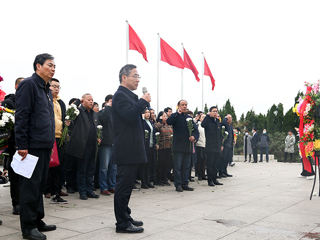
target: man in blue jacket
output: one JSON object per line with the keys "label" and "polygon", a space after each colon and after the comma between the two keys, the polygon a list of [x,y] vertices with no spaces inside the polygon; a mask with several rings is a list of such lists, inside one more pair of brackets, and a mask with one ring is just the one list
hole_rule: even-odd
{"label": "man in blue jacket", "polygon": [[[197,125],[193,121],[192,117],[186,113],[188,109],[187,108],[187,100],[180,100],[178,103],[178,108],[177,112],[171,115],[167,120],[167,124],[173,126],[173,140],[174,162],[174,182],[176,189],[176,191],[181,192],[184,190],[193,191],[194,189],[188,186],[190,170],[191,162],[191,157],[194,147],[195,142],[199,139],[199,134]],[[191,119],[193,126],[191,137],[189,134],[189,130],[187,124],[187,119]]]}
{"label": "man in blue jacket", "polygon": [[50,89],[49,81],[53,76],[55,72],[55,67],[54,58],[48,54],[39,54],[35,59],[33,65],[35,73],[30,77],[21,82],[17,89],[16,94],[15,134],[16,146],[19,155],[22,156],[22,162],[29,153],[39,158],[32,175],[30,179],[20,176],[19,180],[20,188],[20,219],[22,234],[25,239],[34,239],[41,240],[47,237],[40,231],[49,231],[57,229],[55,225],[47,225],[41,220],[44,218],[43,195],[45,191],[47,175],[51,153],[55,139],[55,124],[53,108],[53,98]]}
{"label": "man in blue jacket", "polygon": [[144,141],[145,135],[143,124],[142,113],[143,111],[151,100],[150,94],[146,93],[139,100],[137,95],[132,92],[137,89],[140,79],[138,72],[135,65],[128,64],[121,68],[119,75],[120,85],[113,98],[112,107],[113,130],[114,132],[113,163],[117,165],[117,171],[115,192],[114,199],[114,208],[116,220],[116,233],[141,233],[144,229],[140,226],[144,225],[142,221],[136,221],[131,218],[131,210],[128,206],[134,183],[137,170],[140,163],[146,163],[147,160]]}

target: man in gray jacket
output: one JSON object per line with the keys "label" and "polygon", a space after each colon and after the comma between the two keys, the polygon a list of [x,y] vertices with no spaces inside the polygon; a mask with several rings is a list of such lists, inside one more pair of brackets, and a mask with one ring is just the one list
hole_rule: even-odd
{"label": "man in gray jacket", "polygon": [[262,134],[260,136],[260,162],[263,162],[263,153],[265,150],[266,156],[266,161],[267,163],[269,159],[268,154],[268,148],[270,140],[269,137],[266,132],[266,129],[264,129]]}

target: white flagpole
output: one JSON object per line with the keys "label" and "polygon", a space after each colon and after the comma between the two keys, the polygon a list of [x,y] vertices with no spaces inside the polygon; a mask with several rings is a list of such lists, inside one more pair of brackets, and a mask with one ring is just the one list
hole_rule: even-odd
{"label": "white flagpole", "polygon": [[[185,69],[181,69],[181,101],[183,98],[183,70]],[[184,48],[183,43],[181,43],[181,47],[182,55],[181,54],[183,61],[184,59]]]}
{"label": "white flagpole", "polygon": [[157,113],[159,113],[159,108],[160,110],[159,106],[160,100],[160,53],[161,55],[160,50],[161,52],[160,45],[160,36],[158,32],[157,47],[158,54],[157,65]]}
{"label": "white flagpole", "polygon": [[202,111],[204,111],[204,80],[203,82],[204,76],[204,54],[202,51]]}
{"label": "white flagpole", "polygon": [[129,25],[127,20],[126,23],[126,64],[128,64],[128,58],[129,44]]}

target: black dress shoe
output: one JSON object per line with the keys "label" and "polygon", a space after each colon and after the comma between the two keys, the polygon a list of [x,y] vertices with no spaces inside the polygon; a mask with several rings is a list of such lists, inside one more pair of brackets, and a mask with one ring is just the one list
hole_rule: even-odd
{"label": "black dress shoe", "polygon": [[233,175],[227,174],[225,175],[228,177],[233,177]]}
{"label": "black dress shoe", "polygon": [[137,221],[132,219],[131,222],[133,225],[138,226],[143,226],[143,222],[141,221]]}
{"label": "black dress shoe", "polygon": [[99,195],[98,195],[93,192],[92,192],[88,194],[87,192],[87,197],[90,198],[99,198]]}
{"label": "black dress shoe", "polygon": [[179,192],[183,192],[182,185],[181,187],[180,185],[176,187],[176,191]]}
{"label": "black dress shoe", "polygon": [[87,193],[81,193],[80,195],[80,199],[83,200],[87,200],[88,198],[86,194]]}
{"label": "black dress shoe", "polygon": [[56,230],[56,225],[45,225],[42,227],[37,229],[41,232],[50,231]]}
{"label": "black dress shoe", "polygon": [[33,228],[30,233],[30,234],[23,236],[24,239],[37,240],[44,240],[48,239],[46,237],[46,235],[42,234],[43,233],[39,232],[37,228]]}
{"label": "black dress shoe", "polygon": [[223,185],[223,183],[221,183],[217,180],[216,180],[212,182],[216,185]]}
{"label": "black dress shoe", "polygon": [[211,181],[209,181],[208,184],[208,186],[215,186],[215,184]]}
{"label": "black dress shoe", "polygon": [[203,175],[205,176],[202,176],[203,181],[204,180],[208,180],[207,176]]}
{"label": "black dress shoe", "polygon": [[193,188],[192,188],[187,185],[183,185],[182,188],[184,190],[188,191],[192,191],[195,189]]}
{"label": "black dress shoe", "polygon": [[259,162],[263,162],[261,159]]}
{"label": "black dress shoe", "polygon": [[74,192],[75,194],[75,190],[74,189],[70,187],[70,188],[67,189],[67,193],[73,194]]}
{"label": "black dress shoe", "polygon": [[247,162],[247,160],[243,161],[246,162]]}
{"label": "black dress shoe", "polygon": [[202,180],[202,176],[199,176],[198,179],[200,182]]}
{"label": "black dress shoe", "polygon": [[228,176],[224,174],[223,174],[219,176],[222,178],[226,178]]}
{"label": "black dress shoe", "polygon": [[145,230],[142,227],[136,226],[132,224],[127,228],[125,229],[117,229],[116,227],[116,232],[119,233],[141,233]]}
{"label": "black dress shoe", "polygon": [[192,178],[190,178],[189,180],[190,182],[194,182],[196,181]]}
{"label": "black dress shoe", "polygon": [[147,182],[146,185],[150,188],[154,188],[156,187],[149,182]]}
{"label": "black dress shoe", "polygon": [[219,179],[223,178],[221,176],[217,176],[218,180]]}
{"label": "black dress shoe", "polygon": [[148,189],[150,188],[146,185],[148,184],[142,183],[141,186],[142,189]]}
{"label": "black dress shoe", "polygon": [[171,186],[171,184],[166,181],[162,181],[162,184],[165,186]]}
{"label": "black dress shoe", "polygon": [[15,215],[19,215],[20,213],[20,207],[21,206],[17,205],[13,207],[13,212],[11,212]]}

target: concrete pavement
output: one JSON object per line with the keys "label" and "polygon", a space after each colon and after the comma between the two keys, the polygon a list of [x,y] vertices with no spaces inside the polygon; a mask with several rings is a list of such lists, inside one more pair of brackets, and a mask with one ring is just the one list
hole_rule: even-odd
{"label": "concrete pavement", "polygon": [[[206,181],[195,181],[190,184],[196,191],[178,193],[173,186],[159,187],[155,189],[141,190],[133,193],[130,203],[133,218],[144,221],[145,233],[135,234],[116,234],[115,229],[115,221],[113,209],[113,196],[101,196],[97,199],[80,200],[78,193],[63,198],[70,202],[66,205],[58,205],[50,204],[48,199],[44,199],[46,216],[44,220],[48,224],[57,224],[57,230],[45,233],[48,239],[66,239],[70,240],[97,239],[188,239],[198,240],[213,239],[235,240],[280,239],[320,239],[320,198],[316,196],[310,202],[309,198],[313,181],[298,177],[301,171],[301,164],[295,163],[266,162],[254,164],[250,163],[237,162],[235,166],[227,168],[234,177],[220,180],[225,185],[216,187],[208,187]],[[0,186],[0,220],[4,221],[0,229],[0,239],[22,239],[20,230],[19,217],[12,214],[9,192],[9,188]],[[319,189],[318,183],[315,189]]]}

